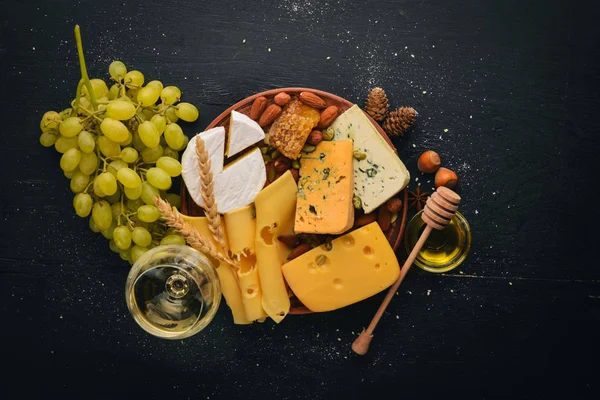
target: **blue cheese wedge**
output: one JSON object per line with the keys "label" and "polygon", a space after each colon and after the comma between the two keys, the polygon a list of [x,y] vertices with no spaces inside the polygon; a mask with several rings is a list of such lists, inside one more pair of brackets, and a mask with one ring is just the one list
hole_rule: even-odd
{"label": "blue cheese wedge", "polygon": [[410,174],[396,153],[387,143],[363,112],[357,105],[354,105],[336,119],[332,125],[334,132],[334,140],[341,140],[352,139],[354,152],[362,153],[366,156],[363,160],[359,160],[355,157],[353,161],[354,175],[354,195],[360,198],[364,212],[368,214],[384,203],[408,185],[410,178]]}

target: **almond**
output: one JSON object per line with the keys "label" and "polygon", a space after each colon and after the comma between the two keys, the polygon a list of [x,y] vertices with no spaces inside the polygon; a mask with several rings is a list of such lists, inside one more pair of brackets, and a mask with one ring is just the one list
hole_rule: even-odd
{"label": "almond", "polygon": [[403,203],[401,199],[395,198],[391,198],[393,199],[388,200],[386,204],[387,209],[392,213],[395,213],[400,211],[402,207]]}
{"label": "almond", "polygon": [[300,95],[300,99],[304,104],[317,109],[323,109],[327,107],[327,105],[325,101],[317,95],[313,93],[309,92],[301,92]]}
{"label": "almond", "polygon": [[289,234],[285,235],[280,235],[277,237],[280,242],[287,246],[291,248],[298,246],[299,242],[298,238],[295,235]]}
{"label": "almond", "polygon": [[290,171],[293,177],[296,182],[297,184],[299,180],[299,170],[297,169],[291,169]]}
{"label": "almond", "polygon": [[291,168],[292,160],[284,156],[280,156],[275,160],[273,165],[275,170],[280,173],[284,172]]}
{"label": "almond", "polygon": [[321,129],[323,129],[329,127],[337,117],[338,115],[338,107],[336,106],[329,106],[324,110],[322,111],[320,116],[320,120],[317,127]]}
{"label": "almond", "polygon": [[369,214],[364,214],[356,217],[354,223],[354,227],[360,227],[371,223],[377,220],[378,216],[377,217],[377,213],[373,212]]}
{"label": "almond", "polygon": [[291,251],[287,258],[288,261],[298,257],[299,256],[307,252],[311,249],[311,245],[307,243],[304,243],[299,245]]}
{"label": "almond", "polygon": [[307,139],[307,143],[311,145],[318,145],[323,139],[323,134],[321,131],[317,130],[312,130]]}
{"label": "almond", "polygon": [[387,207],[380,207],[378,211],[378,219],[377,221],[382,231],[386,231],[390,228],[391,222],[391,214]]}
{"label": "almond", "polygon": [[260,117],[259,121],[258,122],[260,126],[264,128],[265,127],[269,125],[280,115],[282,111],[281,107],[275,104],[270,104],[264,111]]}
{"label": "almond", "polygon": [[254,120],[258,120],[267,106],[267,100],[264,96],[260,96],[255,99],[252,105],[250,112],[250,118]]}
{"label": "almond", "polygon": [[277,105],[282,106],[286,105],[291,99],[291,96],[288,94],[284,92],[281,92],[274,96],[274,101]]}

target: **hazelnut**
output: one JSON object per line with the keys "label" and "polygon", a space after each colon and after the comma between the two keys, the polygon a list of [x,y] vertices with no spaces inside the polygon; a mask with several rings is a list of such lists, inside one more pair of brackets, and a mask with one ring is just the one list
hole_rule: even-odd
{"label": "hazelnut", "polygon": [[386,206],[389,212],[394,213],[399,212],[401,209],[403,204],[402,200],[401,200],[397,198],[393,198],[389,200],[388,200],[386,204]]}
{"label": "hazelnut", "polygon": [[274,96],[274,101],[277,105],[282,106],[286,105],[291,99],[291,96],[288,94],[284,92],[281,92]]}
{"label": "hazelnut", "polygon": [[291,169],[290,171],[293,177],[296,182],[297,184],[299,180],[299,170],[297,169]]}
{"label": "hazelnut", "polygon": [[290,168],[292,164],[292,160],[284,156],[279,156],[274,162],[273,166],[276,171],[282,173],[280,172],[284,172]]}
{"label": "hazelnut", "polygon": [[449,169],[442,167],[436,172],[434,181],[436,187],[444,186],[452,189],[456,186],[458,182],[458,178],[455,172]]}
{"label": "hazelnut", "polygon": [[307,139],[307,143],[310,145],[318,145],[322,140],[323,142],[323,134],[321,131],[317,130],[312,130]]}
{"label": "hazelnut", "polygon": [[441,164],[440,158],[438,154],[434,151],[428,150],[421,155],[418,160],[418,168],[420,172],[427,173],[432,173],[437,171]]}

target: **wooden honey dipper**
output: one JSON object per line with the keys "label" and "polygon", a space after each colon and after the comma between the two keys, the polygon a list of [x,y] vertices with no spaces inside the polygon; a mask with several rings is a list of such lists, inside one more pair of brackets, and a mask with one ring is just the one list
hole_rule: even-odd
{"label": "wooden honey dipper", "polygon": [[362,331],[359,336],[352,345],[352,350],[359,355],[363,355],[367,353],[371,341],[373,337],[373,332],[379,321],[417,256],[433,229],[443,230],[457,211],[461,198],[458,194],[447,188],[442,186],[435,191],[426,202],[423,212],[421,216],[426,225],[421,235],[401,269],[399,278],[390,288],[387,294],[367,329]]}

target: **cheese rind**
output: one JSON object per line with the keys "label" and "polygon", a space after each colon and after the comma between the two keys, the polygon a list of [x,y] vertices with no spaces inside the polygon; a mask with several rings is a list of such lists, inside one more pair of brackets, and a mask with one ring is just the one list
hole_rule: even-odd
{"label": "cheese rind", "polygon": [[226,155],[230,157],[251,146],[265,138],[265,133],[258,123],[245,115],[236,111],[232,111],[230,118]]}
{"label": "cheese rind", "polygon": [[353,226],[354,219],[353,192],[353,147],[351,139],[332,142],[324,141],[317,145],[315,151],[302,157],[300,163],[298,192],[294,230],[297,233],[341,234]]}
{"label": "cheese rind", "polygon": [[282,268],[286,281],[297,298],[309,309],[314,312],[323,312],[338,309],[365,299],[383,290],[393,284],[399,277],[400,269],[397,259],[392,248],[377,223],[374,222],[333,240],[330,252],[323,246],[317,247],[286,263]]}
{"label": "cheese rind", "polygon": [[387,144],[385,140],[357,105],[353,106],[340,115],[332,124],[334,131],[334,140],[353,139],[354,151],[365,154],[366,158],[362,160],[354,159],[354,194],[361,199],[363,209],[365,213],[370,213],[408,185],[410,178],[409,172],[394,150]]}
{"label": "cheese rind", "polygon": [[290,302],[282,272],[281,267],[290,251],[278,238],[279,235],[292,234],[293,230],[297,191],[296,183],[290,171],[286,171],[282,176],[265,188],[255,198],[256,218],[256,225],[255,248],[258,268],[263,294],[262,300],[263,308],[274,321],[278,323],[289,313]]}

